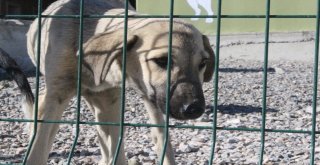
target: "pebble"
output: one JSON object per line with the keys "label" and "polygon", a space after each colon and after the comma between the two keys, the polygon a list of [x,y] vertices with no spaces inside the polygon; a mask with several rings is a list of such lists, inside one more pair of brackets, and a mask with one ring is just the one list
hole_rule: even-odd
{"label": "pebble", "polygon": [[50,163],[51,164],[55,164],[59,163],[59,159],[55,158],[51,160]]}
{"label": "pebble", "polygon": [[208,117],[210,116],[206,114],[203,114],[200,119],[200,122],[208,122],[212,121],[212,118]]}
{"label": "pebble", "polygon": [[16,154],[19,155],[20,155],[26,152],[26,149],[24,148],[17,148],[16,150]]}
{"label": "pebble", "polygon": [[211,137],[209,137],[205,135],[200,134],[195,136],[190,140],[196,142],[205,143],[210,140]]}
{"label": "pebble", "polygon": [[192,151],[191,147],[187,144],[185,143],[180,143],[177,150],[178,153],[187,153]]}
{"label": "pebble", "polygon": [[136,156],[128,160],[128,165],[141,165],[141,163],[139,161],[138,157]]}
{"label": "pebble", "polygon": [[0,147],[0,149],[5,149],[9,147],[9,144],[1,144]]}
{"label": "pebble", "polygon": [[228,140],[228,143],[236,143],[240,140],[233,138],[232,138]]}
{"label": "pebble", "polygon": [[275,69],[276,74],[284,74],[285,73],[284,69],[277,67],[273,68]]}

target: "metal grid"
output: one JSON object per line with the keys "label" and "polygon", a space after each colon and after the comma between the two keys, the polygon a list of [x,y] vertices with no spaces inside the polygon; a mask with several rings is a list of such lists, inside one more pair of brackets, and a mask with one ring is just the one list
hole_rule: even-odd
{"label": "metal grid", "polygon": [[[36,135],[38,123],[56,123],[71,124],[76,126],[76,133],[71,150],[68,157],[67,164],[70,164],[72,159],[74,150],[76,146],[80,130],[80,125],[86,124],[91,125],[109,125],[118,126],[120,129],[119,139],[114,160],[117,160],[124,133],[124,127],[160,127],[164,129],[165,135],[165,141],[159,163],[163,164],[165,152],[168,143],[169,129],[170,128],[212,129],[212,137],[212,143],[211,152],[209,160],[209,164],[213,164],[214,154],[216,143],[216,139],[217,131],[222,130],[236,131],[261,132],[261,144],[258,164],[263,164],[265,137],[265,132],[291,133],[302,134],[309,134],[311,139],[310,155],[310,164],[314,165],[315,157],[315,138],[316,134],[320,134],[316,129],[317,88],[318,84],[318,69],[319,47],[319,34],[320,4],[320,0],[317,0],[317,11],[316,15],[270,15],[270,8],[271,0],[266,0],[266,11],[265,15],[223,15],[221,11],[222,5],[222,0],[218,0],[217,15],[201,15],[197,16],[191,15],[174,15],[174,0],[170,0],[170,11],[169,15],[128,15],[128,11],[129,1],[125,0],[125,13],[123,16],[101,15],[83,15],[84,4],[84,0],[80,0],[80,13],[77,15],[42,15],[42,0],[38,0],[38,11],[37,15],[0,15],[0,18],[9,19],[15,18],[26,19],[31,19],[38,18],[38,29],[41,29],[41,18],[68,18],[79,19],[80,26],[79,29],[79,38],[78,43],[79,48],[78,69],[77,94],[77,114],[76,121],[62,120],[58,121],[48,120],[38,120],[38,106],[40,66],[40,60],[37,61],[36,74],[36,83],[34,116],[34,120],[0,118],[0,122],[33,122],[34,126],[34,131],[22,164],[26,164],[26,159],[28,156]],[[214,118],[211,126],[195,126],[185,125],[181,126],[169,124],[169,115],[165,116],[165,125],[145,124],[140,124],[124,123],[125,96],[125,74],[122,74],[121,109],[120,123],[106,122],[90,122],[80,121],[81,77],[83,51],[82,50],[83,20],[90,18],[124,18],[124,34],[123,41],[124,43],[122,59],[122,73],[125,73],[126,67],[126,50],[128,18],[169,18],[170,24],[169,31],[170,33],[168,42],[169,47],[167,71],[171,68],[172,33],[173,21],[174,18],[213,18],[217,20],[216,33],[215,67],[214,80],[214,91],[213,95],[214,99]],[[266,129],[266,113],[267,105],[266,101],[267,91],[267,77],[269,41],[269,35],[270,19],[276,19],[279,18],[285,18],[290,19],[295,18],[312,19],[316,19],[316,26],[314,64],[313,100],[312,105],[312,128],[310,131],[298,130]],[[220,42],[221,20],[229,18],[247,18],[245,19],[256,18],[265,19],[265,31],[263,77],[263,90],[262,111],[261,115],[262,121],[261,128],[249,128],[217,127],[217,109],[218,105],[219,67]],[[170,103],[168,95],[170,92],[170,81],[171,77],[170,72],[167,72],[167,82],[166,115],[170,111]],[[38,33],[37,54],[37,60],[40,56],[41,32]]]}

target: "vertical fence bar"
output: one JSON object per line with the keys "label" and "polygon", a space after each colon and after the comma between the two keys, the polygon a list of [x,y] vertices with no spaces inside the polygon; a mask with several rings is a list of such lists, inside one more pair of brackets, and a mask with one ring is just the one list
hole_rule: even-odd
{"label": "vertical fence bar", "polygon": [[220,46],[220,42],[221,24],[221,14],[222,0],[218,0],[218,4],[217,23],[216,42],[216,46],[215,63],[214,82],[214,114],[213,125],[212,129],[213,129],[212,137],[211,156],[210,154],[209,164],[213,164],[214,154],[216,143],[216,136],[217,128],[216,130],[217,124],[217,119],[218,101],[218,91],[219,73],[219,64]]}
{"label": "vertical fence bar", "polygon": [[75,148],[76,147],[80,131],[80,117],[81,99],[81,86],[82,72],[82,68],[83,50],[83,33],[84,13],[83,15],[84,9],[84,0],[80,0],[80,7],[79,30],[79,35],[78,46],[79,50],[78,63],[77,70],[78,68],[77,77],[78,77],[77,82],[77,107],[76,126],[76,133],[74,141],[70,152],[68,157],[67,164],[68,165],[71,163],[71,159],[72,159]]}
{"label": "vertical fence bar", "polygon": [[117,160],[119,155],[123,139],[124,131],[124,122],[125,104],[125,98],[126,76],[126,66],[127,48],[127,43],[128,25],[128,8],[129,4],[128,0],[125,0],[125,7],[124,22],[124,26],[123,45],[122,64],[122,75],[121,94],[121,107],[120,122],[120,126],[119,137],[115,155],[113,161],[112,165],[116,165]]}
{"label": "vertical fence bar", "polygon": [[160,164],[162,165],[164,161],[165,154],[167,147],[169,139],[169,121],[170,103],[170,99],[171,81],[171,73],[172,55],[172,39],[173,23],[174,5],[174,0],[172,0],[170,1],[170,5],[169,28],[169,36],[168,43],[169,41],[168,54],[167,73],[166,93],[166,113],[164,129],[165,131],[164,130],[165,135],[164,144],[161,157],[160,160]]}
{"label": "vertical fence bar", "polygon": [[265,136],[266,110],[267,104],[266,106],[267,88],[267,77],[268,71],[267,73],[268,65],[268,60],[269,42],[269,37],[270,19],[270,0],[266,0],[266,16],[265,35],[265,41],[264,60],[264,64],[263,83],[263,91],[262,110],[262,115],[261,134],[261,144],[259,158],[259,164],[261,165],[263,164],[263,160],[265,144]]}
{"label": "vertical fence bar", "polygon": [[316,26],[315,47],[314,64],[314,74],[313,93],[312,112],[312,125],[311,136],[311,140],[310,155],[311,153],[310,160],[310,164],[312,165],[314,164],[315,156],[314,157],[315,151],[315,140],[316,122],[316,117],[317,101],[317,97],[318,79],[318,67],[319,49],[319,34],[320,26],[319,28],[320,10],[320,0],[318,0],[317,3],[317,7]]}
{"label": "vertical fence bar", "polygon": [[38,11],[37,15],[38,21],[38,26],[37,45],[37,49],[36,68],[36,87],[35,92],[34,111],[34,123],[33,134],[29,143],[25,156],[23,161],[23,165],[25,165],[29,155],[32,147],[34,143],[35,138],[37,134],[38,124],[38,111],[39,93],[39,88],[40,66],[40,62],[41,44],[41,31],[42,13],[42,0],[38,0]]}

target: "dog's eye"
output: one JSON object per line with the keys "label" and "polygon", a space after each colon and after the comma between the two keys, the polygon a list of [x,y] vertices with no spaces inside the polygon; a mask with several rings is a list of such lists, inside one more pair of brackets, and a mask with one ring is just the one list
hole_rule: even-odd
{"label": "dog's eye", "polygon": [[208,61],[208,59],[203,59],[201,63],[199,65],[199,69],[202,70],[206,65]]}
{"label": "dog's eye", "polygon": [[168,58],[166,57],[159,57],[161,58],[156,58],[152,60],[157,64],[157,65],[163,69],[166,69],[167,67],[168,62]]}

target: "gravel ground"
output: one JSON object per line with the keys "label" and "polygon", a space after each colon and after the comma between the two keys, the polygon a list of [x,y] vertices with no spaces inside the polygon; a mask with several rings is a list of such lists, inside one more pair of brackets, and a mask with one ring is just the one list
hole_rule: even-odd
{"label": "gravel ground", "polygon": [[[277,62],[269,62],[267,103],[266,128],[271,129],[292,130],[310,130],[312,125],[311,118],[313,71],[311,63],[299,62]],[[219,84],[219,92],[217,122],[219,127],[246,128],[260,128],[262,120],[261,114],[262,96],[262,62],[229,58],[220,61]],[[255,164],[259,161],[260,137],[260,132],[248,131],[218,130],[217,134],[214,164]],[[310,142],[311,136],[307,134],[266,132],[265,140],[264,164],[308,164],[310,156]],[[205,129],[182,129],[172,128],[170,130],[172,143],[176,153],[177,164],[198,165],[207,165],[210,156],[212,140],[212,131]],[[0,122],[0,163],[18,163],[22,161],[28,142],[28,136],[24,131],[24,123],[18,122]],[[130,160],[139,162],[147,165],[156,164],[157,160],[154,147],[149,136],[150,129],[142,127],[127,127],[126,140],[126,155]],[[73,164],[97,164],[101,156],[99,150],[95,127],[88,125],[81,125],[81,131],[74,158],[72,160]],[[20,93],[13,81],[3,80],[0,84],[0,118],[23,118],[23,114],[20,109]],[[66,124],[62,124],[54,143],[53,149],[48,160],[49,164],[61,164],[66,160],[74,138],[74,126]],[[128,88],[125,118],[125,122],[136,123],[149,123],[144,107],[140,99],[133,90]],[[213,91],[213,83],[205,83],[204,89],[207,105],[206,113],[201,118],[194,121],[183,121],[171,120],[171,124],[184,125],[194,125],[211,126],[213,117],[212,113]],[[63,115],[63,120],[73,120],[75,116],[76,105],[74,99]],[[93,115],[84,105],[81,110],[81,121],[94,121]],[[320,163],[320,150],[319,137],[316,135],[315,163]],[[29,80],[34,90],[35,80],[32,76]],[[318,129],[320,123],[316,122]]]}

